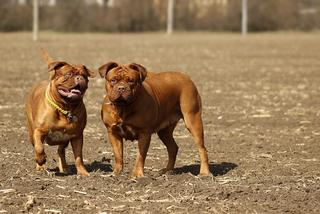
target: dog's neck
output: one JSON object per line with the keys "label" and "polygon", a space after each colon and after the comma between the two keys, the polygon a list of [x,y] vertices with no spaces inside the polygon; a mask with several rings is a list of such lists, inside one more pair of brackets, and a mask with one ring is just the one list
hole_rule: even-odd
{"label": "dog's neck", "polygon": [[135,105],[131,105],[135,102],[133,102],[127,105],[116,105],[110,102],[106,104],[108,104],[111,105],[114,110],[116,119],[118,122],[116,123],[120,124],[124,123],[129,116],[134,112],[134,108],[131,108]]}
{"label": "dog's neck", "polygon": [[52,87],[51,83],[50,83],[47,89],[47,91],[48,95],[57,106],[62,109],[66,111],[68,111],[72,113],[80,104],[83,101],[81,100],[76,103],[70,103],[61,98],[60,96],[54,87]]}

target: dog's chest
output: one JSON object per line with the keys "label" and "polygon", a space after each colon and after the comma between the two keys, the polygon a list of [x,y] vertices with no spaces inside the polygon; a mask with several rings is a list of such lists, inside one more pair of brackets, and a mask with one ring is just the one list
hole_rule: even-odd
{"label": "dog's chest", "polygon": [[75,137],[75,135],[66,133],[62,131],[54,131],[50,130],[46,137],[46,140],[48,143],[53,142],[63,142],[68,141]]}
{"label": "dog's chest", "polygon": [[138,138],[138,133],[136,129],[130,126],[122,124],[116,124],[112,126],[112,129],[116,131],[121,137],[126,139],[127,140],[131,140],[131,141],[139,139]]}

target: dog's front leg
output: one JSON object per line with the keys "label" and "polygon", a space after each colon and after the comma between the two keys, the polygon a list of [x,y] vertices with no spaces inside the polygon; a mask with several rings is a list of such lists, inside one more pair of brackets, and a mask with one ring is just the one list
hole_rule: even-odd
{"label": "dog's front leg", "polygon": [[144,175],[144,166],[146,157],[149,147],[151,138],[151,134],[147,133],[141,133],[139,134],[138,143],[138,152],[137,154],[135,166],[132,175],[132,177],[143,177]]}
{"label": "dog's front leg", "polygon": [[42,171],[46,169],[45,165],[46,161],[46,155],[44,151],[44,149],[43,142],[45,137],[45,133],[40,129],[35,129],[34,134],[33,132],[34,149],[35,153],[35,157],[36,163],[37,163],[36,168],[38,171]]}
{"label": "dog's front leg", "polygon": [[75,164],[77,171],[78,174],[84,176],[89,176],[89,174],[86,169],[83,162],[82,152],[83,144],[83,135],[81,135],[75,138],[71,139],[71,145],[72,147],[75,160]]}
{"label": "dog's front leg", "polygon": [[117,175],[121,173],[123,169],[123,138],[118,135],[114,133],[113,132],[112,130],[108,130],[108,137],[112,147],[114,155],[115,161],[114,170],[113,168],[113,173]]}

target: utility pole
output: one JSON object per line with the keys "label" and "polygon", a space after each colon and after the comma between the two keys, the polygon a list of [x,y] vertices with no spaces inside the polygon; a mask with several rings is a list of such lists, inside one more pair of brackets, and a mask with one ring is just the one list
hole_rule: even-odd
{"label": "utility pole", "polygon": [[33,0],[33,41],[37,41],[38,39],[39,23],[39,0]]}
{"label": "utility pole", "polygon": [[247,28],[248,22],[248,7],[247,0],[242,0],[242,25],[241,29],[242,31],[242,35],[246,35],[248,30]]}
{"label": "utility pole", "polygon": [[167,15],[167,34],[172,34],[173,30],[174,18],[174,0],[168,0]]}

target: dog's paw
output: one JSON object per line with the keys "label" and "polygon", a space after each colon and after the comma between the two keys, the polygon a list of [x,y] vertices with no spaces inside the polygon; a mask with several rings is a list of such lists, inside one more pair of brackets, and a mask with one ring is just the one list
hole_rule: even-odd
{"label": "dog's paw", "polygon": [[39,171],[46,171],[47,169],[46,165],[45,164],[41,165],[40,166],[37,162],[36,166],[36,170]]}
{"label": "dog's paw", "polygon": [[65,167],[63,168],[59,168],[59,173],[67,174],[71,174],[71,169],[69,167]]}
{"label": "dog's paw", "polygon": [[168,175],[172,175],[176,174],[173,169],[170,169],[164,168],[158,171],[159,176],[160,175],[164,175],[164,174]]}
{"label": "dog's paw", "polygon": [[133,179],[144,177],[144,175],[143,171],[139,171],[141,170],[137,171],[134,171],[131,176],[132,180]]}
{"label": "dog's paw", "polygon": [[45,164],[46,162],[46,157],[47,157],[45,153],[41,153],[43,154],[36,154],[35,156],[35,160],[37,163],[37,164],[41,166]]}
{"label": "dog's paw", "polygon": [[208,172],[200,172],[198,175],[198,177],[213,177],[212,173]]}
{"label": "dog's paw", "polygon": [[117,167],[116,165],[113,171],[113,174],[116,175],[120,175],[122,171],[123,167],[122,169],[122,166]]}
{"label": "dog's paw", "polygon": [[85,170],[78,170],[77,174],[85,177],[90,176],[90,174]]}

